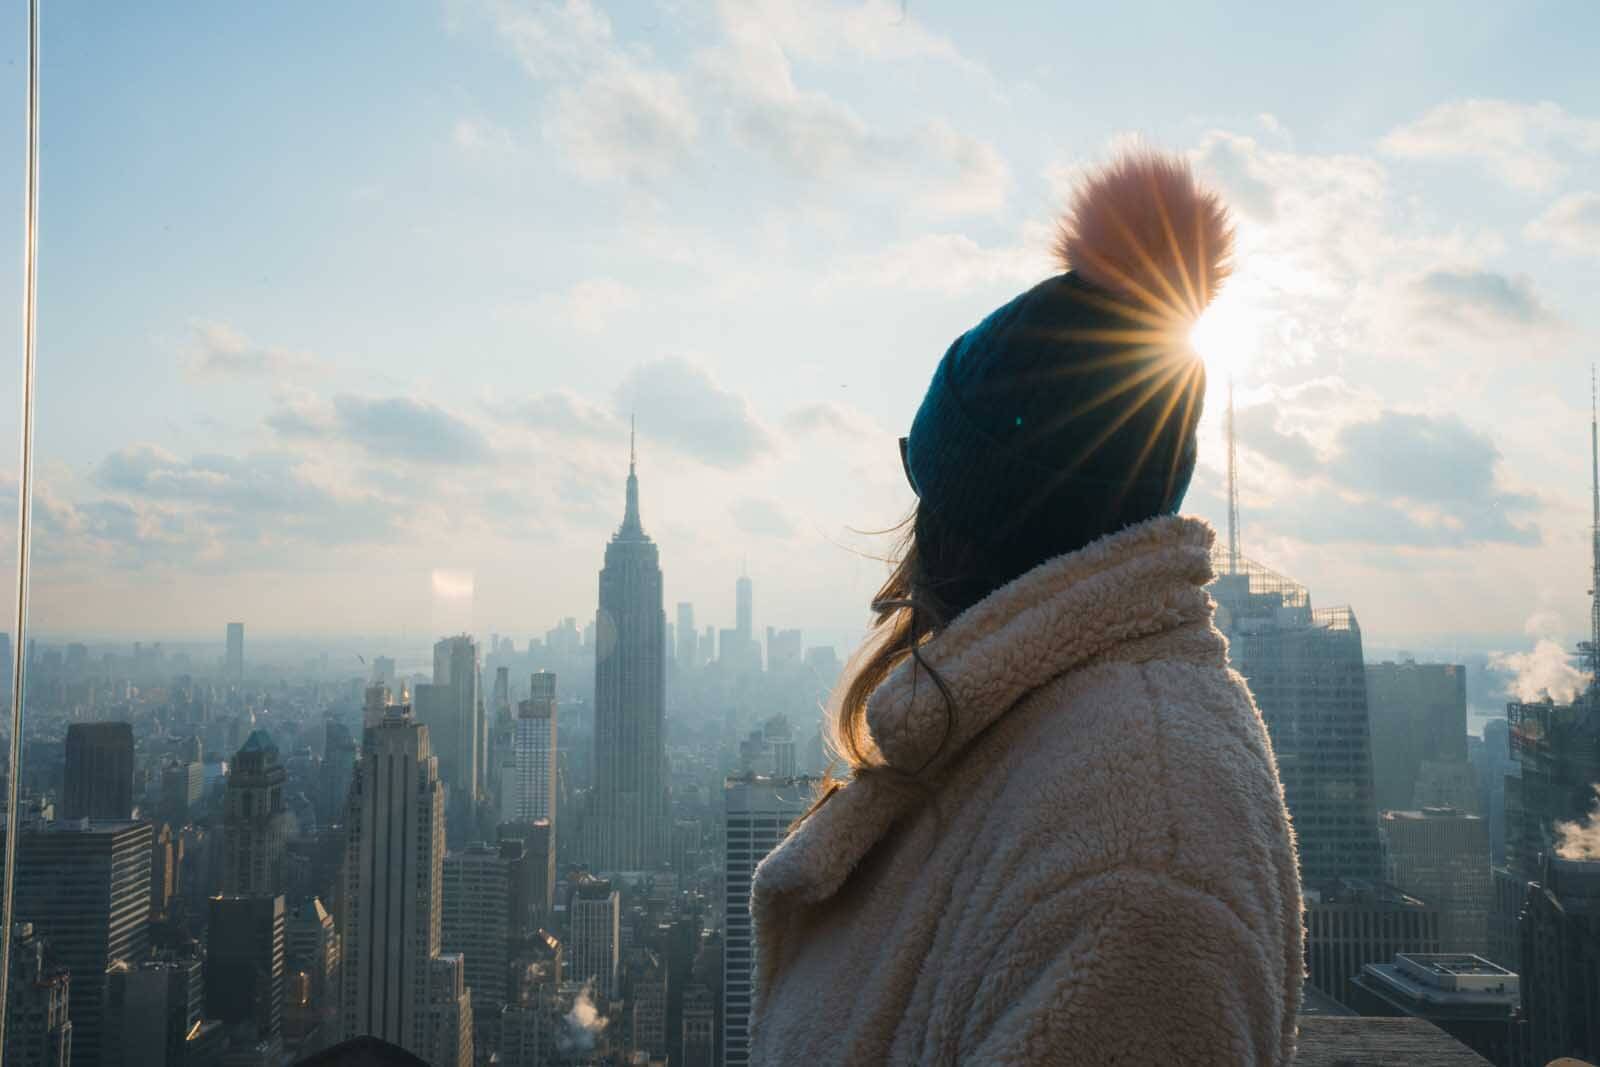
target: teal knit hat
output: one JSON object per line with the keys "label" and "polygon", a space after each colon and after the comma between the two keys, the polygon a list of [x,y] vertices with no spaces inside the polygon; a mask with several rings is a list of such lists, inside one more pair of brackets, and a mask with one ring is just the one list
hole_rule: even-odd
{"label": "teal knit hat", "polygon": [[1042,562],[1145,519],[1177,511],[1193,474],[1206,371],[1188,342],[1188,332],[1228,272],[1232,229],[1220,199],[1200,187],[1181,158],[1138,151],[1086,177],[1076,191],[1055,248],[1067,273],[1048,279],[999,308],[953,343],[939,364],[903,447],[907,474],[923,506],[943,526],[983,546],[1000,576],[1014,578]]}

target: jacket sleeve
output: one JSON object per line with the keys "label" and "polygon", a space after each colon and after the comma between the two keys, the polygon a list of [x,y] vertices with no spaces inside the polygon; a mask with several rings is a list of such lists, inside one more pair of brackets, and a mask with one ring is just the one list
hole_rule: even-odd
{"label": "jacket sleeve", "polygon": [[1075,1064],[1180,1064],[1192,1067],[1267,1067],[1290,1062],[1300,978],[1285,979],[1280,931],[1252,931],[1223,900],[1161,874],[1121,870],[1086,878],[1041,895],[998,940],[992,964],[982,975],[962,1046],[961,1063],[990,1065]]}

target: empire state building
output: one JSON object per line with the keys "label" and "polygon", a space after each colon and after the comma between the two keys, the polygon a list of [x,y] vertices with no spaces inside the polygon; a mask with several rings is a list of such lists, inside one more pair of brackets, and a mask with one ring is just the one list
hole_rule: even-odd
{"label": "empire state building", "polygon": [[597,620],[593,782],[584,825],[584,857],[598,870],[609,873],[655,869],[666,859],[668,817],[664,741],[665,670],[665,619],[658,547],[643,530],[640,518],[635,460],[631,439],[624,520],[606,548],[604,569],[600,572]]}

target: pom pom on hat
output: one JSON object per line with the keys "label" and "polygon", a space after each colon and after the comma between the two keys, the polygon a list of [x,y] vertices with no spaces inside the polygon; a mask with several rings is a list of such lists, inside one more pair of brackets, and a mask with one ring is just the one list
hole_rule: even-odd
{"label": "pom pom on hat", "polygon": [[1217,195],[1201,186],[1184,158],[1138,148],[1089,173],[1078,185],[1062,223],[1054,248],[1063,270],[1072,270],[1097,287],[1167,318],[1194,319],[1203,311],[1230,270],[1234,231],[1226,208]]}

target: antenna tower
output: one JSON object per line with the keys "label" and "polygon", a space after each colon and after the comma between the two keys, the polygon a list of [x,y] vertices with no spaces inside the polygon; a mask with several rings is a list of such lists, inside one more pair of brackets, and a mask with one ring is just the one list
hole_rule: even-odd
{"label": "antenna tower", "polygon": [[[1234,394],[1233,382],[1230,376],[1228,387],[1228,399],[1225,428],[1227,443],[1228,543],[1228,574],[1239,574],[1240,553],[1239,546],[1239,519]],[[1600,553],[1600,495],[1596,497],[1596,551]],[[1600,629],[1600,606],[1596,606],[1596,627]],[[1597,568],[1600,568],[1600,555],[1597,555]]]}

